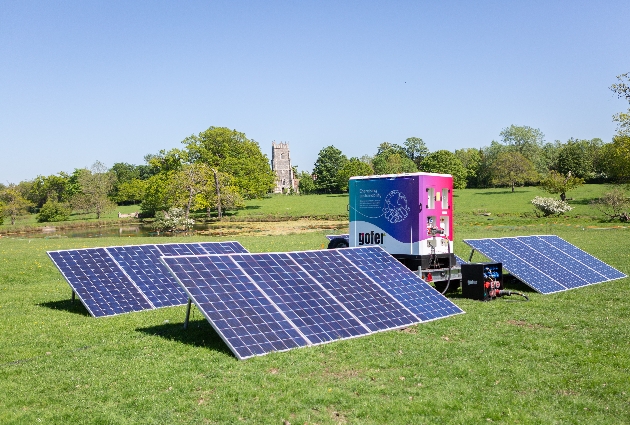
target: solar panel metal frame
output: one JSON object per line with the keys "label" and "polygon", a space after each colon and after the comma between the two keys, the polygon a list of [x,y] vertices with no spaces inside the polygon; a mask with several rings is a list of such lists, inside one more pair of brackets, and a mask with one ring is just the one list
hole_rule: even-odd
{"label": "solar panel metal frame", "polygon": [[[469,239],[464,242],[493,261],[502,262],[504,267],[513,275],[539,293],[548,294],[619,279],[628,276],[556,235],[531,235],[513,237],[477,239]],[[540,261],[536,262],[534,257],[525,259],[511,251],[508,244],[517,240],[516,249],[524,252],[539,254],[539,259],[543,258],[548,268],[540,267]],[[536,281],[537,275],[542,277],[543,284],[539,285]],[[508,252],[508,259],[501,255],[500,250]],[[582,265],[581,273],[573,268]],[[496,246],[485,247],[481,244],[495,244]],[[525,245],[525,249],[517,244]],[[599,280],[596,275],[602,276]]]}
{"label": "solar panel metal frame", "polygon": [[[200,257],[223,264],[229,259],[238,266],[239,271],[246,272],[239,262],[243,263],[247,257],[252,258],[266,258],[279,257],[291,259],[294,265],[305,272],[297,277],[315,285],[319,286],[328,299],[333,298],[340,306],[344,306],[343,302],[338,299],[314,276],[300,264],[300,255],[311,255],[315,253],[337,256],[339,260],[347,263],[348,267],[352,267],[373,285],[381,291],[381,295],[394,305],[398,305],[400,309],[407,312],[411,320],[383,329],[372,329],[359,320],[365,329],[364,333],[341,338],[346,339],[362,336],[382,331],[403,328],[419,323],[464,312],[460,309],[415,274],[402,266],[399,262],[391,257],[395,266],[404,269],[408,279],[414,279],[420,284],[425,285],[439,297],[443,298],[455,307],[456,312],[438,317],[419,317],[395,296],[384,288],[356,265],[344,253],[356,252],[369,250],[373,251],[377,250],[389,256],[381,247],[365,247],[347,248],[343,250],[330,250],[300,251],[284,253],[254,253],[199,256],[163,256],[161,260],[171,271],[176,279],[188,294],[192,303],[199,309],[226,344],[239,360],[268,353],[256,353],[249,355],[241,353],[224,334],[226,330],[214,321],[213,316],[214,311],[206,311],[203,307],[204,302],[197,298],[199,294],[192,290],[195,281],[187,273],[198,273],[192,270],[186,272],[181,264],[192,261],[204,261]],[[246,274],[250,283],[271,302],[283,319],[291,320],[285,306],[281,308],[275,301],[271,291],[276,290],[268,285],[264,289],[250,274]],[[301,341],[297,342],[293,348],[323,344],[334,341],[335,339],[312,341],[300,331]],[[206,286],[206,279],[218,279],[218,275],[213,277],[211,273],[202,278]],[[252,261],[253,267],[265,267],[258,261]],[[270,266],[266,273],[275,273]],[[271,282],[277,283],[281,276]],[[299,330],[299,326],[294,324],[295,328]],[[260,269],[259,274],[264,271]]]}
{"label": "solar panel metal frame", "polygon": [[[164,254],[160,247],[173,245],[198,246],[202,248],[206,254],[214,254],[215,252],[208,251],[204,246],[232,245],[235,249],[242,248],[243,252],[248,252],[238,241],[223,241],[219,242],[207,241],[195,242],[129,245],[62,250],[47,251],[48,256],[58,269],[73,291],[73,299],[75,293],[92,317],[106,317],[131,312],[150,310],[165,307],[183,305],[187,303],[187,296],[173,278],[168,268],[164,268],[158,257],[156,262],[152,262],[169,281],[179,298],[179,302],[163,303],[156,303],[155,298],[147,294],[142,285],[138,284],[137,280],[129,273],[112,252],[119,248],[124,250],[137,247],[154,247],[159,251],[160,256]],[[58,261],[65,254],[91,252],[97,250],[102,250],[107,257],[125,278],[119,278],[122,288],[130,284],[137,292],[135,299],[146,308],[136,309],[132,308],[122,311],[116,308],[106,309],[98,309],[94,307],[92,302],[88,302],[88,298],[91,299],[89,293],[83,290],[87,285],[78,285],[77,277],[66,273]],[[134,293],[134,289],[129,289],[130,293]],[[100,313],[107,310],[109,313]]]}

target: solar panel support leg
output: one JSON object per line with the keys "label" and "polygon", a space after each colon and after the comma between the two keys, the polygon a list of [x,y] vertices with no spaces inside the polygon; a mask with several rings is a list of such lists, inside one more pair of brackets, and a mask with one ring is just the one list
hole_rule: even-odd
{"label": "solar panel support leg", "polygon": [[191,308],[191,300],[189,297],[187,307],[185,320],[184,325],[184,329],[187,329],[188,327],[190,314]]}
{"label": "solar panel support leg", "polygon": [[75,291],[72,291],[71,301],[74,303],[75,301],[76,295]]}
{"label": "solar panel support leg", "polygon": [[473,248],[470,254],[468,261],[470,263],[472,260],[473,255],[475,251],[475,249]]}

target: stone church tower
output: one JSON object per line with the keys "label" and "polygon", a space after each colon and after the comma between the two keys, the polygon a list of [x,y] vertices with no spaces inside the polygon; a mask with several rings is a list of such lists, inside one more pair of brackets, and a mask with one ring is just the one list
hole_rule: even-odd
{"label": "stone church tower", "polygon": [[290,159],[288,143],[275,143],[275,140],[272,144],[272,155],[271,166],[276,175],[276,185],[274,189],[274,193],[290,193],[292,188],[294,192],[298,192],[298,180],[295,178]]}

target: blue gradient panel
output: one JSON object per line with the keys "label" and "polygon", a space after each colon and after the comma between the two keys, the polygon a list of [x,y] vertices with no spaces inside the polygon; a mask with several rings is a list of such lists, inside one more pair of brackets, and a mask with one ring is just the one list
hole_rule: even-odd
{"label": "blue gradient panel", "polygon": [[254,254],[232,255],[231,257],[242,269],[286,316],[313,344],[322,343],[371,333],[360,323],[314,280],[285,253],[274,253],[272,254]]}
{"label": "blue gradient panel", "polygon": [[195,244],[205,251],[206,254],[221,254],[244,253],[249,253],[239,242],[233,241],[229,241],[227,242],[202,242],[198,244]]}
{"label": "blue gradient panel", "polygon": [[95,317],[102,317],[154,308],[147,299],[126,275],[122,272],[118,266],[103,248],[90,248],[86,249],[47,252],[51,259],[58,268],[73,290],[91,315]]}
{"label": "blue gradient panel", "polygon": [[194,303],[238,358],[243,359],[276,351],[282,351],[301,346],[309,345],[309,342],[230,257],[226,255],[192,257],[162,257],[162,261],[172,272]]}
{"label": "blue gradient panel", "polygon": [[428,321],[463,313],[461,309],[414,273],[377,245],[363,248],[350,248],[337,251],[349,260],[349,261],[391,295],[422,321]]}
{"label": "blue gradient panel", "polygon": [[465,240],[463,241],[493,261],[504,263],[503,267],[523,282],[537,291],[545,294],[567,290],[615,279],[626,277],[625,275],[571,244],[556,236],[522,236],[516,237],[489,239]]}
{"label": "blue gradient panel", "polygon": [[356,318],[373,332],[404,327],[417,323],[422,320],[414,316],[410,311],[371,280],[351,263],[337,250],[323,250],[319,251],[295,252],[288,253],[297,263]]}
{"label": "blue gradient panel", "polygon": [[460,257],[456,255],[455,254],[456,264],[456,265],[461,266],[463,264],[467,264],[467,261],[464,260]]}

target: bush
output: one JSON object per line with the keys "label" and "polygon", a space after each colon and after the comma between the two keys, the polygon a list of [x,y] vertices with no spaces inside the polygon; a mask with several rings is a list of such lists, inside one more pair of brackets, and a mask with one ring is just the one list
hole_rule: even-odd
{"label": "bush", "polygon": [[569,211],[573,209],[567,202],[553,198],[546,198],[537,196],[531,201],[536,209],[536,213],[539,217],[541,213],[545,217],[553,215],[559,215]]}
{"label": "bush", "polygon": [[64,221],[68,220],[70,216],[72,211],[70,207],[66,204],[51,200],[48,200],[42,207],[37,217],[37,222],[55,222]]}
{"label": "bush", "polygon": [[184,210],[180,208],[172,207],[167,212],[163,211],[159,211],[155,214],[156,220],[152,223],[151,227],[159,233],[163,231],[171,232],[184,231],[189,230],[194,224],[194,220],[185,218]]}
{"label": "bush", "polygon": [[618,219],[621,221],[629,221],[630,217],[628,210],[630,206],[630,202],[623,190],[619,189],[613,189],[613,190],[604,194],[604,196],[592,202],[592,205],[604,214],[609,217],[610,220]]}

